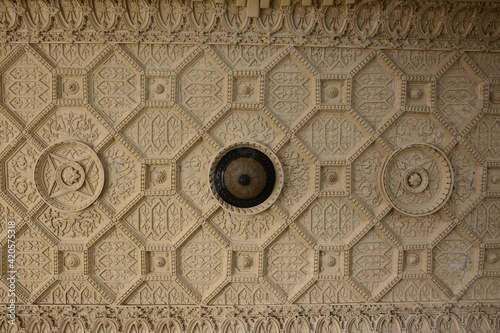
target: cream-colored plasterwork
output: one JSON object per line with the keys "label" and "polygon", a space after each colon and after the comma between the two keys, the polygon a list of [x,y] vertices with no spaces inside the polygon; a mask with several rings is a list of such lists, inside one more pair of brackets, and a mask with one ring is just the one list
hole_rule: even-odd
{"label": "cream-colored plasterwork", "polygon": [[[0,0],[0,245],[2,250],[0,302],[8,303],[7,221],[16,221],[17,325],[8,325],[5,306],[0,309],[0,332],[191,333],[228,332],[492,332],[500,330],[500,6],[495,2],[428,1],[246,0],[185,1],[177,0],[80,0],[56,1]],[[280,164],[283,185],[265,208],[238,212],[222,207],[210,188],[210,167],[216,155],[244,142],[256,143]]]}

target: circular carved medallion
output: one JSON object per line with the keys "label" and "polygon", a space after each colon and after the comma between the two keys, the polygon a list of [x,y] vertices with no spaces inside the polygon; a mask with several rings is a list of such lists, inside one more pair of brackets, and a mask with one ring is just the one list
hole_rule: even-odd
{"label": "circular carved medallion", "polygon": [[83,209],[89,206],[97,199],[103,189],[104,181],[104,169],[98,157],[92,149],[86,145],[82,143],[74,141],[65,141],[53,145],[48,148],[41,154],[36,163],[34,178],[37,190],[46,203],[58,209],[66,211],[74,211]]}
{"label": "circular carved medallion", "polygon": [[239,143],[231,145],[220,152],[216,157],[213,162],[209,172],[209,176],[212,192],[223,208],[235,212],[245,214],[253,214],[265,210],[276,200],[283,185],[283,175],[281,165],[277,157],[268,148],[256,143]]}
{"label": "circular carved medallion", "polygon": [[380,182],[380,186],[384,195],[393,206],[399,211],[408,215],[418,216],[427,215],[435,212],[443,206],[451,195],[453,180],[453,174],[450,162],[442,152],[435,147],[425,144],[413,144],[401,148],[393,153],[386,161],[383,167]]}

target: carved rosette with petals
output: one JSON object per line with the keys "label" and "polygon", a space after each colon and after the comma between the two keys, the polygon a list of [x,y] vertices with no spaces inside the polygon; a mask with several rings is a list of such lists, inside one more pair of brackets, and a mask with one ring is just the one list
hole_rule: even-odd
{"label": "carved rosette with petals", "polygon": [[75,141],[64,141],[55,144],[47,148],[40,156],[36,162],[34,176],[36,189],[45,201],[50,205],[60,210],[67,211],[76,211],[81,210],[91,205],[99,197],[104,185],[104,169],[98,157],[92,149],[85,144]]}
{"label": "carved rosette with petals", "polygon": [[442,152],[433,146],[425,144],[412,144],[403,147],[394,152],[386,161],[383,166],[380,181],[380,187],[387,200],[399,211],[405,214],[415,216],[420,216],[432,214],[441,208],[446,202],[451,194],[453,179],[453,174],[450,162]]}

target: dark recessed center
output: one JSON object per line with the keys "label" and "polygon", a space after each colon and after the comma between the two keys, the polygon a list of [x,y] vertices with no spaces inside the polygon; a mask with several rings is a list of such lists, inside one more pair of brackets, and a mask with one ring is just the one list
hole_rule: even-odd
{"label": "dark recessed center", "polygon": [[250,176],[246,174],[241,174],[238,179],[238,183],[243,186],[246,186],[250,184],[251,180]]}
{"label": "dark recessed center", "polygon": [[252,207],[263,203],[270,195],[273,191],[275,182],[275,170],[272,162],[267,155],[256,149],[248,147],[241,147],[232,150],[225,154],[219,161],[216,166],[214,179],[215,187],[221,199],[234,206],[242,208]]}

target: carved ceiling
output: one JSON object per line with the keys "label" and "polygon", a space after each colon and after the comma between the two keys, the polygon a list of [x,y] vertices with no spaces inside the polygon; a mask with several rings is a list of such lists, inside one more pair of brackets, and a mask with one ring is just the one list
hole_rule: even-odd
{"label": "carved ceiling", "polygon": [[[15,221],[17,326],[7,323],[8,308],[1,308],[0,331],[132,333],[159,332],[423,332],[488,332],[500,329],[500,47],[500,6],[494,2],[332,1],[239,1],[49,1],[1,1],[0,6],[0,244],[2,252],[0,302],[9,303],[8,221]],[[225,203],[210,186],[215,160],[239,145],[255,147],[266,154],[275,166],[277,184],[269,199],[254,208],[237,209]]]}

